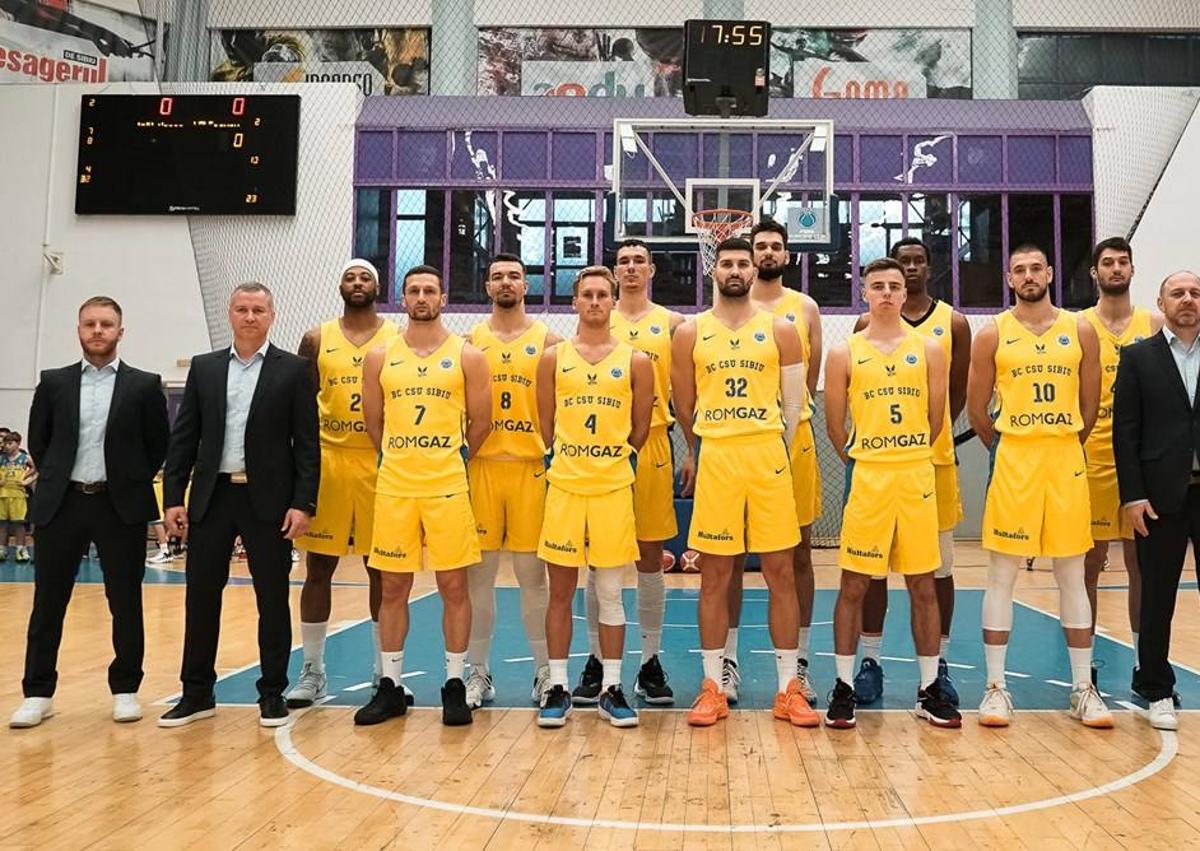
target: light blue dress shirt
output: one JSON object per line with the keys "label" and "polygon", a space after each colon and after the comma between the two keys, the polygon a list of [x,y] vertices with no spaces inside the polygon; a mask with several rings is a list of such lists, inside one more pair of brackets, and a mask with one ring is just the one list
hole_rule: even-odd
{"label": "light blue dress shirt", "polygon": [[[1200,374],[1200,338],[1195,339],[1189,347],[1175,334],[1165,324],[1161,331],[1168,343],[1169,348],[1185,388],[1190,403],[1194,405],[1197,386],[1197,379]],[[1200,462],[1194,454],[1191,467],[1194,471],[1200,468]]]}
{"label": "light blue dress shirt", "polygon": [[219,468],[220,473],[239,473],[245,471],[245,434],[251,404],[268,347],[269,340],[247,360],[243,360],[231,345],[228,362],[224,440]]}
{"label": "light blue dress shirt", "polygon": [[106,482],[106,466],[104,450],[107,422],[119,364],[119,357],[98,369],[84,359],[81,363],[81,373],[79,403],[79,423],[76,454],[70,477],[71,481],[87,483]]}

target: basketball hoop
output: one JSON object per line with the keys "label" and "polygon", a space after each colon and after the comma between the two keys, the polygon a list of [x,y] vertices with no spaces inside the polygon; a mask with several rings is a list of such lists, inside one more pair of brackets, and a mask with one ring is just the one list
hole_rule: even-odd
{"label": "basketball hoop", "polygon": [[711,276],[715,266],[717,246],[726,239],[751,226],[754,220],[754,213],[735,209],[717,208],[697,211],[692,217],[692,225],[696,229],[700,252],[706,274]]}

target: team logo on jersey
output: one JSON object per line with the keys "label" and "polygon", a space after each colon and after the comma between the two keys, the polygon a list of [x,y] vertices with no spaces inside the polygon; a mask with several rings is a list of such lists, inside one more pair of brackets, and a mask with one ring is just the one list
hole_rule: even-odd
{"label": "team logo on jersey", "polygon": [[786,320],[789,322],[794,322],[796,318],[795,314],[791,312],[787,312],[785,315]]}
{"label": "team logo on jersey", "polygon": [[440,365],[443,369],[448,370],[453,366],[453,361],[449,358],[445,358],[441,360]]}
{"label": "team logo on jersey", "polygon": [[766,337],[765,333],[761,331],[757,331],[754,335],[754,340],[759,343],[765,342]]}
{"label": "team logo on jersey", "polygon": [[915,353],[909,352],[905,357],[905,361],[909,366],[918,364],[918,358]]}
{"label": "team logo on jersey", "polygon": [[1058,336],[1057,341],[1060,345],[1065,347],[1070,345],[1070,340],[1069,335],[1063,334]]}
{"label": "team logo on jersey", "polygon": [[427,367],[423,366],[418,366],[417,371],[418,377],[421,378],[427,377]]}
{"label": "team logo on jersey", "polygon": [[1035,343],[1035,350],[1036,354],[1041,355],[1046,354],[1046,348],[1045,344],[1039,343]]}
{"label": "team logo on jersey", "polygon": [[532,356],[536,354],[536,347],[532,344],[527,344],[524,349],[526,354]]}
{"label": "team logo on jersey", "polygon": [[502,364],[511,364],[512,360],[512,356],[510,352],[501,352],[501,358]]}
{"label": "team logo on jersey", "polygon": [[730,348],[734,350],[740,350],[740,338],[730,338]]}
{"label": "team logo on jersey", "polygon": [[587,374],[587,386],[593,386],[597,384],[597,374]]}
{"label": "team logo on jersey", "polygon": [[352,363],[354,367],[362,367],[364,359],[363,356],[352,356]]}
{"label": "team logo on jersey", "polygon": [[654,324],[648,327],[652,335],[660,335],[662,331],[661,326]]}
{"label": "team logo on jersey", "polygon": [[896,367],[893,365],[885,365],[885,372],[888,377],[894,377],[896,374]]}
{"label": "team logo on jersey", "polygon": [[619,379],[623,376],[623,372],[620,367],[613,367],[610,373],[613,379]]}
{"label": "team logo on jersey", "polygon": [[628,332],[629,339],[633,340],[638,338],[639,334],[638,330],[635,328],[630,328]]}
{"label": "team logo on jersey", "polygon": [[932,333],[936,336],[943,336],[945,332],[943,326],[933,326]]}

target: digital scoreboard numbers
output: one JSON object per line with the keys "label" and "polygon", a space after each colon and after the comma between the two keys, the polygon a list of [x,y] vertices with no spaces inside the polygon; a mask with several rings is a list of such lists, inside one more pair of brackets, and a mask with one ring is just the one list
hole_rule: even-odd
{"label": "digital scoreboard numbers", "polygon": [[294,95],[83,95],[81,111],[75,210],[77,214],[158,215],[162,214],[287,215],[295,214],[300,96]]}
{"label": "digital scoreboard numbers", "polygon": [[685,22],[683,72],[685,111],[692,115],[721,115],[766,116],[768,107],[768,85],[771,24],[763,21],[692,19]]}

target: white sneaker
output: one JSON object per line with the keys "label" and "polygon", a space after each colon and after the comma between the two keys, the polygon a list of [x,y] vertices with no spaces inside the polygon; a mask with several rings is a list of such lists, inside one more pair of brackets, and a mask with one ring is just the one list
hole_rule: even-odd
{"label": "white sneaker", "polygon": [[142,719],[143,715],[142,708],[135,693],[123,693],[114,695],[113,711],[112,716],[114,721],[120,723],[134,722]]}
{"label": "white sneaker", "polygon": [[37,726],[54,714],[52,698],[34,697],[28,697],[12,715],[9,724],[10,728],[28,728]]}
{"label": "white sneaker", "polygon": [[1013,711],[1013,705],[1010,693],[999,685],[989,684],[979,708],[979,723],[984,726],[993,727],[1007,727],[1011,723]]}
{"label": "white sneaker", "polygon": [[170,563],[173,561],[173,557],[169,550],[161,550],[156,554],[145,559],[147,565],[157,565]]}
{"label": "white sneaker", "polygon": [[549,689],[550,681],[550,670],[548,665],[543,665],[537,668],[531,693],[531,701],[540,706],[542,702],[542,698]]}
{"label": "white sneaker", "polygon": [[466,683],[466,705],[473,710],[479,708],[483,703],[492,701],[495,697],[495,691],[490,673],[486,669],[473,667]]}
{"label": "white sneaker", "polygon": [[1114,724],[1112,715],[1096,688],[1089,683],[1087,685],[1073,689],[1070,696],[1070,716],[1082,722],[1085,727],[1101,729],[1107,729],[1112,728]]}
{"label": "white sneaker", "polygon": [[740,675],[738,669],[737,661],[723,656],[721,685],[722,690],[726,697],[728,703],[737,703],[739,697],[738,690],[740,683]]}
{"label": "white sneaker", "polygon": [[818,698],[818,696],[812,684],[809,672],[809,667],[807,661],[803,659],[799,659],[797,663],[797,678],[800,692],[810,706],[815,706]]}
{"label": "white sneaker", "polygon": [[1162,699],[1150,702],[1147,715],[1150,726],[1155,729],[1173,731],[1178,729],[1178,717],[1172,697]]}
{"label": "white sneaker", "polygon": [[301,708],[310,706],[318,700],[326,696],[327,678],[323,668],[318,667],[314,662],[305,661],[296,684],[286,695],[287,708]]}

